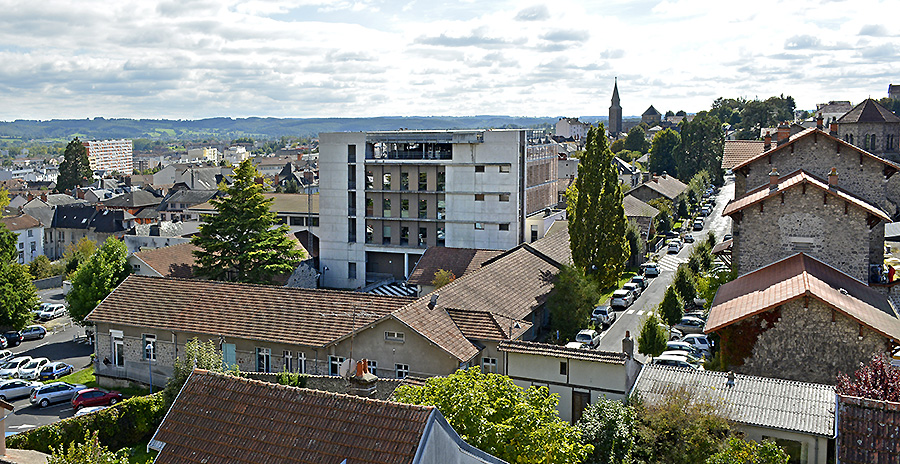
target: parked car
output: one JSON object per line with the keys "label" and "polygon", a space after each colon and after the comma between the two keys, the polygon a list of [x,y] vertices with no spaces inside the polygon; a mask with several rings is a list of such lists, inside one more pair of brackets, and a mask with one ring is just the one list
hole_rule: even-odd
{"label": "parked car", "polygon": [[647,287],[649,283],[646,278],[640,275],[636,275],[631,278],[630,283],[632,283],[636,284],[640,286],[642,290],[647,288]]}
{"label": "parked car", "polygon": [[5,338],[7,342],[9,347],[19,346],[23,340],[21,333],[17,331],[8,331],[3,333],[3,337]]}
{"label": "parked car", "polygon": [[661,356],[654,357],[651,363],[655,365],[660,365],[678,367],[693,369],[698,370],[703,370],[702,366],[700,366],[690,363],[686,357],[682,356],[667,355],[665,356],[661,355]]}
{"label": "parked car", "polygon": [[623,285],[622,289],[630,291],[634,297],[635,300],[640,296],[643,290],[643,287],[637,284],[630,282]]}
{"label": "parked car", "polygon": [[29,381],[18,379],[14,379],[10,380],[7,380],[0,383],[0,399],[5,401],[30,396],[33,390],[42,386],[42,383],[34,381]]}
{"label": "parked car", "polygon": [[695,231],[699,231],[703,229],[704,225],[704,224],[703,220],[698,218],[694,220],[693,225],[693,230]]}
{"label": "parked car", "polygon": [[29,400],[32,405],[37,405],[40,407],[45,407],[52,403],[69,401],[81,390],[87,388],[83,385],[77,384],[75,385],[64,382],[54,382],[43,386],[35,390],[31,395]]}
{"label": "parked car", "polygon": [[713,344],[711,340],[704,334],[688,334],[681,338],[681,341],[688,343],[700,350],[706,352],[708,357],[711,352],[712,352]]}
{"label": "parked car", "polygon": [[658,277],[660,272],[657,263],[645,263],[641,265],[643,275],[646,277]]}
{"label": "parked car", "polygon": [[44,357],[31,359],[31,361],[20,368],[18,373],[18,377],[23,379],[34,380],[38,378],[43,367],[50,363],[49,359]]}
{"label": "parked car", "polygon": [[691,344],[684,342],[675,340],[677,341],[668,341],[666,346],[666,350],[686,351],[690,353],[696,357],[701,358],[706,357],[708,353],[700,350]]}
{"label": "parked car", "polygon": [[605,327],[610,325],[614,322],[616,318],[616,314],[611,307],[603,305],[605,306],[598,306],[593,309],[591,316],[591,318],[594,323]]}
{"label": "parked car", "polygon": [[634,301],[634,295],[628,290],[621,289],[613,292],[612,297],[610,300],[610,306],[614,308],[626,308],[630,306]]}
{"label": "parked car", "polygon": [[11,359],[5,362],[0,368],[0,378],[5,378],[18,377],[19,369],[33,360],[30,356],[19,356]]}
{"label": "parked car", "polygon": [[37,325],[32,325],[27,327],[20,332],[23,340],[32,340],[43,339],[47,332],[43,326]]}
{"label": "parked car", "polygon": [[76,395],[72,397],[71,402],[73,409],[78,410],[83,407],[113,405],[122,400],[122,394],[117,391],[109,391],[97,388],[91,388],[78,391]]}
{"label": "parked car", "polygon": [[[694,318],[701,319],[704,321],[708,320],[707,319],[707,315],[705,312],[701,311],[697,310],[699,311],[687,311],[682,315],[685,317],[692,317]],[[695,304],[697,303],[695,300]]]}
{"label": "parked car", "polygon": [[682,245],[681,241],[676,239],[671,239],[668,244],[667,253],[678,253],[681,251]]}
{"label": "parked car", "polygon": [[85,407],[78,410],[76,412],[73,417],[77,417],[92,413],[108,408],[108,406],[94,406],[90,407]]}
{"label": "parked car", "polygon": [[74,368],[72,365],[62,362],[54,362],[46,365],[42,368],[39,375],[39,379],[43,381],[46,380],[54,380],[60,377],[74,373]]}
{"label": "parked car", "polygon": [[683,350],[668,350],[661,353],[660,356],[668,356],[666,355],[675,356],[682,356],[686,358],[689,363],[696,365],[702,365],[702,361],[701,358],[694,355],[691,352]]}
{"label": "parked car", "polygon": [[691,234],[687,234],[683,237],[683,241],[686,243],[694,243],[695,239],[694,238]]}
{"label": "parked car", "polygon": [[14,356],[12,352],[8,350],[0,350],[0,364],[13,357]]}
{"label": "parked car", "polygon": [[705,320],[694,317],[684,316],[680,322],[674,325],[674,329],[675,328],[687,334],[699,334],[703,333],[703,328],[705,324]]}
{"label": "parked car", "polygon": [[601,336],[595,330],[589,329],[584,329],[579,331],[575,338],[575,341],[586,344],[590,347],[594,348],[599,345]]}
{"label": "parked car", "polygon": [[4,349],[8,347],[8,343],[6,337],[0,336],[0,348]]}
{"label": "parked car", "polygon": [[673,327],[670,327],[664,323],[660,323],[659,326],[663,327],[669,335],[669,340],[681,340],[685,335],[679,330]]}
{"label": "parked car", "polygon": [[669,231],[664,232],[663,235],[666,239],[670,239],[677,238],[679,237],[679,233],[674,231],[669,230]]}
{"label": "parked car", "polygon": [[48,321],[60,317],[64,316],[67,312],[66,307],[61,304],[46,304],[38,314],[38,316],[41,320]]}

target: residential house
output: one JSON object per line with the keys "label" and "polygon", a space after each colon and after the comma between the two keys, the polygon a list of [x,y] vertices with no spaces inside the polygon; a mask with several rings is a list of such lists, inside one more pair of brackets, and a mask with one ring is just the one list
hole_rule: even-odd
{"label": "residential house", "polygon": [[723,170],[731,170],[737,165],[743,162],[759,155],[764,151],[765,142],[760,140],[726,140],[724,143],[724,148],[722,162],[721,166]]}
{"label": "residential house", "polygon": [[616,156],[617,157],[613,157],[613,165],[617,172],[619,178],[619,182],[623,185],[625,189],[630,189],[638,185],[641,181],[641,173],[638,168]]}
{"label": "residential house", "polygon": [[664,172],[660,175],[653,174],[647,180],[625,192],[626,196],[632,196],[646,203],[658,198],[663,198],[670,201],[675,202],[677,198],[687,190],[687,185],[676,178]]}
{"label": "residential house", "polygon": [[869,98],[857,105],[837,120],[837,134],[841,139],[877,156],[896,160],[900,151],[900,118],[873,99]]}
{"label": "residential house", "polygon": [[186,189],[195,190],[215,190],[222,181],[229,183],[232,170],[230,167],[209,166],[199,166],[179,164],[172,164],[153,174],[153,179],[152,183],[155,187],[180,185]]}
{"label": "residential house", "polygon": [[262,175],[269,178],[276,178],[282,171],[288,163],[290,164],[297,160],[297,156],[257,156],[252,159],[253,163],[256,167],[258,172]]}
{"label": "residential house", "polygon": [[169,194],[158,206],[159,221],[201,221],[200,212],[192,212],[188,209],[206,203],[211,199],[222,195],[221,191],[216,189],[206,190],[198,189],[194,190],[188,189],[181,189]]}
{"label": "residential house", "polygon": [[501,254],[501,251],[443,247],[432,247],[427,249],[418,262],[407,280],[407,284],[417,286],[419,296],[430,293],[436,289],[433,283],[437,271],[442,270],[451,272],[455,278],[470,273],[479,268],[485,262]]}
{"label": "residential house", "polygon": [[163,199],[150,192],[140,189],[134,189],[124,194],[108,200],[100,201],[100,208],[105,209],[126,211],[134,216],[134,222],[137,224],[149,224],[157,222],[157,211]]}
{"label": "residential house", "polygon": [[639,230],[641,239],[641,249],[639,254],[633,255],[629,258],[629,265],[638,266],[643,263],[643,258],[648,249],[648,242],[649,238],[655,235],[654,221],[655,217],[659,214],[659,210],[631,195],[627,195],[623,197],[623,207],[627,220]]}
{"label": "residential house", "polygon": [[16,216],[7,216],[0,219],[7,229],[16,234],[17,238],[16,250],[19,264],[30,264],[36,257],[44,254],[44,227],[38,219],[26,214],[21,214]]}
{"label": "residential house", "polygon": [[652,105],[641,115],[641,123],[645,124],[650,127],[660,124],[662,116],[660,112]]}
{"label": "residential house", "polygon": [[726,365],[743,373],[816,383],[834,384],[839,373],[853,372],[875,353],[895,352],[900,335],[900,320],[888,297],[851,276],[823,262],[803,253],[799,253],[739,277],[720,287],[712,303],[704,332],[717,334],[721,341],[719,354]]}
{"label": "residential house", "polygon": [[709,403],[723,417],[733,423],[736,429],[743,433],[745,439],[756,441],[772,440],[789,455],[791,463],[818,464],[833,462],[835,447],[835,388],[830,385],[792,381],[722,372],[654,365],[646,365],[641,371],[630,393],[648,404],[658,404],[679,393],[687,394],[692,401]]}
{"label": "residential house", "polygon": [[[269,207],[270,212],[274,212],[278,223],[288,225],[294,231],[304,228],[311,227],[317,230],[319,226],[319,195],[274,193],[263,193],[264,198],[272,200]],[[219,214],[216,209],[209,201],[189,207],[184,209],[184,215],[192,218]]]}
{"label": "residential house", "polygon": [[560,117],[555,126],[555,135],[566,139],[581,140],[585,140],[590,124],[580,121],[578,118]]}
{"label": "residential house", "polygon": [[56,206],[51,224],[45,231],[46,236],[45,253],[52,261],[62,257],[67,247],[76,243],[84,237],[96,243],[98,247],[110,236],[121,239],[134,224],[134,217],[126,211],[120,210],[98,210],[89,205],[73,204]]}
{"label": "residential house", "polygon": [[[217,462],[262,464],[292,462],[311,462],[327,464],[354,463],[465,464],[505,464],[501,460],[470,445],[461,439],[436,407],[412,405],[274,384],[195,369],[191,374],[148,445],[159,452],[154,462],[161,464]],[[225,430],[229,433],[209,433]]]}
{"label": "residential house", "polygon": [[192,278],[195,259],[193,251],[200,249],[189,242],[160,248],[139,251],[129,256],[128,261],[131,266],[135,275],[161,277],[171,277]]}

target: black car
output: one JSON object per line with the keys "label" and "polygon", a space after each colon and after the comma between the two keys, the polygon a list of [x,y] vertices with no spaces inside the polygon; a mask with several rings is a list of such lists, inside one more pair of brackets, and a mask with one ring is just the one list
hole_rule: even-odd
{"label": "black car", "polygon": [[16,331],[8,331],[2,334],[10,347],[17,346],[22,342],[24,338],[20,332]]}
{"label": "black car", "polygon": [[667,231],[663,234],[665,238],[677,238],[680,236],[678,232],[673,231],[669,230],[671,231]]}

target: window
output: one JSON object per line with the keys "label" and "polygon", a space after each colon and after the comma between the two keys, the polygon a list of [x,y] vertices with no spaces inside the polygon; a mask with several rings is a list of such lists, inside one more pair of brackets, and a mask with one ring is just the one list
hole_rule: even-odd
{"label": "window", "polygon": [[876,149],[876,136],[875,134],[871,134],[870,145],[870,149],[873,153]]}
{"label": "window", "polygon": [[366,224],[365,231],[365,243],[369,244],[373,243],[374,234],[374,230],[372,226],[368,224]]}
{"label": "window", "polygon": [[366,216],[370,216],[368,217],[374,216],[374,201],[372,198],[368,197],[366,199]]}
{"label": "window", "polygon": [[499,197],[499,201],[502,202],[509,202],[510,199],[510,195],[508,194],[500,194]]}
{"label": "window", "polygon": [[409,244],[409,227],[401,227],[400,232],[400,246],[404,246]]}
{"label": "window", "polygon": [[485,172],[485,166],[483,165],[476,165],[475,168],[475,172],[477,173],[481,173]]}
{"label": "window", "polygon": [[383,217],[391,217],[391,199],[387,198],[383,198]]}
{"label": "window", "polygon": [[265,372],[267,373],[271,371],[271,348],[256,348],[257,358],[257,372]]}
{"label": "window", "polygon": [[390,245],[391,243],[391,231],[392,227],[389,225],[384,225],[383,228],[383,237],[382,241],[383,245]]}
{"label": "window", "polygon": [[348,189],[353,190],[357,189],[356,182],[356,171],[354,166],[350,166],[350,168],[348,171]]}
{"label": "window", "polygon": [[27,232],[27,236],[29,237],[33,237],[33,229],[29,229]]}
{"label": "window", "polygon": [[355,163],[357,154],[356,153],[356,145],[348,145],[348,163]]}
{"label": "window", "polygon": [[445,189],[446,177],[446,173],[443,171],[438,171],[437,174],[437,191],[444,191]]}
{"label": "window", "polygon": [[409,173],[407,172],[401,172],[400,176],[400,190],[409,190]]}
{"label": "window", "polygon": [[421,191],[426,191],[427,189],[427,173],[425,172],[420,172],[419,175],[418,186],[418,190]]}
{"label": "window", "polygon": [[567,375],[567,362],[565,361],[560,361],[559,366],[559,371],[560,375]]}
{"label": "window", "polygon": [[401,199],[401,208],[400,217],[403,218],[408,218],[409,216],[409,199]]}
{"label": "window", "polygon": [[483,194],[475,194],[475,201],[484,201],[485,199],[485,195]]}
{"label": "window", "polygon": [[509,173],[510,171],[510,165],[500,165],[499,168],[499,172],[502,173]]}
{"label": "window", "polygon": [[24,251],[20,251],[18,254],[18,263],[20,264],[24,264]]}
{"label": "window", "polygon": [[531,240],[529,241],[533,242],[537,240],[538,238],[538,232],[537,225],[532,225],[531,228]]}
{"label": "window", "polygon": [[371,360],[367,360],[367,365],[369,372],[373,374],[373,375],[377,375],[376,371],[377,369],[377,361]]}
{"label": "window", "polygon": [[329,355],[329,375],[336,376],[340,375],[340,368],[342,363],[344,362],[345,358],[336,356]]}
{"label": "window", "polygon": [[305,353],[301,352],[297,352],[298,368],[298,372],[302,374],[307,373],[307,369]]}
{"label": "window", "polygon": [[24,249],[24,242],[19,242],[18,245],[19,249],[22,250]]}
{"label": "window", "polygon": [[396,378],[401,379],[406,378],[409,374],[409,365],[405,364],[395,364],[395,368]]}
{"label": "window", "polygon": [[384,337],[385,335],[385,341],[404,342],[405,338],[405,333],[401,332],[386,331]]}
{"label": "window", "polygon": [[499,230],[502,231],[509,231],[510,229],[510,224],[508,223],[501,223],[503,224],[499,224]]}
{"label": "window", "polygon": [[367,170],[366,173],[366,183],[365,188],[366,190],[370,190],[374,189],[374,175],[372,170]]}
{"label": "window", "polygon": [[443,226],[439,226],[437,229],[436,234],[436,245],[439,246],[445,246],[445,230]]}
{"label": "window", "polygon": [[356,194],[353,190],[348,193],[348,216],[356,216]]}
{"label": "window", "polygon": [[382,177],[383,177],[382,182],[382,189],[385,190],[391,190],[391,174],[389,173],[384,173]]}
{"label": "window", "polygon": [[357,265],[355,262],[351,262],[349,263],[348,264],[348,279],[356,279],[357,277]]}
{"label": "window", "polygon": [[227,369],[232,366],[237,366],[236,359],[236,353],[235,344],[223,343],[222,346],[223,359],[223,363]]}
{"label": "window", "polygon": [[486,358],[482,358],[482,369],[483,373],[497,373],[497,358],[490,358],[484,357]]}
{"label": "window", "polygon": [[132,266],[134,273],[136,273],[137,274],[141,272],[141,269],[139,264],[133,264]]}
{"label": "window", "polygon": [[348,243],[356,243],[356,219],[350,218],[348,221]]}
{"label": "window", "polygon": [[152,334],[142,334],[142,342],[141,346],[142,350],[142,359],[147,360],[156,361],[156,336]]}
{"label": "window", "polygon": [[441,220],[445,219],[446,204],[446,200],[438,200],[437,203],[437,219]]}
{"label": "window", "polygon": [[474,225],[475,230],[484,230],[484,223],[479,222],[475,222]]}
{"label": "window", "polygon": [[427,218],[428,207],[428,203],[427,199],[420,199],[418,205],[418,218],[423,219]]}
{"label": "window", "polygon": [[426,246],[427,242],[427,228],[420,227],[419,229],[418,242],[418,246],[422,247]]}
{"label": "window", "polygon": [[283,350],[283,361],[282,370],[285,372],[293,372],[293,358],[292,353],[288,350]]}

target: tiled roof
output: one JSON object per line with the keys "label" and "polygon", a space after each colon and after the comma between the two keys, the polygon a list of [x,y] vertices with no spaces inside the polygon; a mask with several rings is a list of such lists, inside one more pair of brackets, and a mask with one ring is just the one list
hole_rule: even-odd
{"label": "tiled roof", "polygon": [[[830,186],[824,181],[802,170],[798,170],[780,178],[776,188],[765,185],[750,191],[740,198],[732,201],[725,207],[722,214],[728,216],[766,199],[778,196],[785,190],[802,185],[810,185],[839,199],[845,201],[874,215],[885,221],[890,221],[890,216],[880,208],[836,186]],[[840,172],[837,177],[840,178]]]}
{"label": "tiled roof", "polygon": [[229,463],[412,463],[419,449],[419,445],[436,410],[433,406],[416,406],[273,384],[199,370],[194,370],[151,441],[151,446],[164,444],[154,463],[160,464]]}
{"label": "tiled roof", "polygon": [[886,297],[874,289],[826,264],[802,253],[799,253],[742,276],[720,287],[713,301],[705,328],[705,333],[710,333],[751,316],[771,309],[792,300],[806,296],[814,297],[827,305],[890,339],[900,339],[900,320]]}
{"label": "tiled roof", "polygon": [[486,312],[461,310],[457,309],[447,308],[446,311],[465,337],[471,340],[505,340],[518,338],[529,330],[532,324],[523,320],[517,320],[504,316]]}
{"label": "tiled roof", "polygon": [[712,254],[716,255],[726,251],[730,251],[732,247],[733,243],[733,239],[729,239],[719,243],[715,245],[711,251]]}
{"label": "tiled roof", "polygon": [[568,265],[572,263],[572,257],[567,224],[559,224],[563,221],[557,221],[542,238],[529,244],[530,247],[559,264]]}
{"label": "tiled roof", "polygon": [[174,209],[181,209],[180,205],[183,204],[189,207],[207,202],[219,192],[218,190],[201,190],[179,190],[172,194],[159,205],[160,210],[165,210],[168,204],[172,204]]}
{"label": "tiled roof", "polygon": [[625,357],[624,353],[603,351],[588,349],[568,348],[564,346],[525,341],[521,341],[515,340],[511,341],[507,340],[500,343],[497,347],[500,351],[541,356],[546,356],[593,361],[616,364],[625,364]]}
{"label": "tiled roof", "polygon": [[643,217],[654,218],[659,214],[659,210],[637,198],[631,195],[625,195],[623,198],[623,205],[626,217]]}
{"label": "tiled roof", "polygon": [[726,140],[724,144],[724,149],[722,163],[722,169],[730,169],[744,161],[752,158],[760,154],[764,151],[765,141],[745,140]]}
{"label": "tiled roof", "polygon": [[196,333],[225,334],[236,338],[312,346],[322,346],[382,318],[411,301],[407,298],[381,296],[363,293],[307,289],[131,275],[111,293],[86,318],[92,322],[106,322],[130,326]]}
{"label": "tiled roof", "polygon": [[839,119],[837,123],[850,123],[873,122],[882,123],[886,122],[893,123],[899,123],[900,119],[889,110],[872,99],[866,99],[848,112]]}
{"label": "tiled roof", "polygon": [[837,445],[839,462],[853,464],[895,464],[900,453],[900,440],[896,439],[900,423],[900,403],[863,398],[838,395],[838,429]]}
{"label": "tiled roof", "polygon": [[[263,195],[266,199],[272,198],[273,200],[269,207],[270,212],[283,213],[298,213],[305,214],[309,212],[315,214],[319,214],[319,194],[310,195],[304,194],[287,194],[265,193]],[[207,202],[189,207],[192,210],[204,212],[209,211],[214,211],[216,208],[208,200]]]}
{"label": "tiled roof", "polygon": [[643,187],[648,188],[671,200],[675,198],[687,189],[687,185],[676,178],[668,174],[655,176],[625,193],[627,195],[632,192]]}
{"label": "tiled roof", "polygon": [[651,105],[643,114],[642,112],[642,116],[655,115],[662,115],[659,111],[655,109],[653,105]]}
{"label": "tiled roof", "polygon": [[762,158],[787,148],[795,142],[803,138],[811,136],[822,137],[831,142],[835,142],[841,145],[841,149],[849,149],[869,158],[884,164],[891,168],[900,170],[900,165],[894,163],[872,154],[829,134],[828,132],[814,128],[809,128],[790,136],[785,143],[778,144],[773,142],[771,149],[741,162],[733,167],[732,169],[736,170],[745,167]]}
{"label": "tiled roof", "polygon": [[137,189],[122,195],[100,202],[104,205],[110,207],[125,207],[129,208],[152,207],[157,207],[162,202],[163,198],[157,196],[150,192],[141,189]]}
{"label": "tiled roof", "polygon": [[200,249],[189,242],[172,246],[137,252],[134,256],[165,277],[178,277],[189,278],[193,277],[193,266],[196,260],[192,252]]}
{"label": "tiled roof", "polygon": [[742,424],[829,437],[834,437],[835,390],[834,386],[736,374],[733,386],[727,386],[728,373],[655,365],[645,365],[639,375],[632,392],[651,404],[664,400],[680,389],[686,390],[692,399],[707,401],[712,404],[723,417]]}
{"label": "tiled roof", "polygon": [[501,251],[466,248],[429,247],[419,260],[407,281],[410,284],[430,286],[435,274],[440,269],[451,271],[456,277],[460,277],[481,267],[482,263],[502,253]]}
{"label": "tiled roof", "polygon": [[12,217],[4,217],[0,220],[5,225],[8,230],[13,231],[23,230],[38,227],[41,225],[40,221],[30,215],[22,214],[21,215]]}

